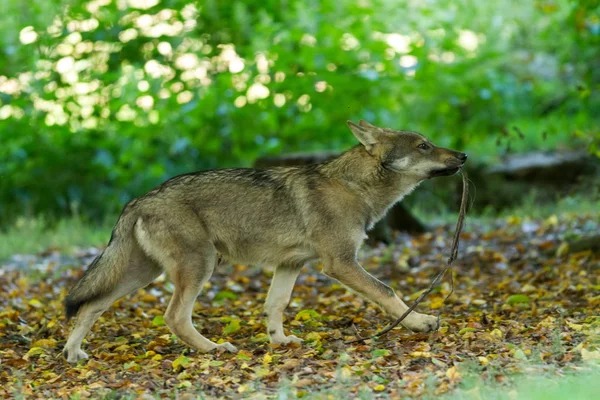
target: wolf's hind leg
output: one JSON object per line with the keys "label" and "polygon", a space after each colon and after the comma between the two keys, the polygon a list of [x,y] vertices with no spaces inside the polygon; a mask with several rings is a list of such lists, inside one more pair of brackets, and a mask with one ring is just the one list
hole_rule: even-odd
{"label": "wolf's hind leg", "polygon": [[265,304],[265,310],[267,317],[267,329],[271,343],[286,344],[292,342],[301,344],[302,340],[292,335],[286,336],[283,329],[283,313],[286,307],[288,306],[296,279],[301,269],[302,265],[280,265],[275,270],[271,285],[269,290]]}
{"label": "wolf's hind leg", "polygon": [[202,352],[217,350],[238,351],[235,347],[229,343],[216,344],[199,333],[194,327],[192,321],[192,315],[194,304],[204,285],[210,278],[214,270],[217,259],[217,251],[204,232],[201,224],[189,224],[197,216],[182,214],[173,214],[169,220],[155,216],[138,219],[136,226],[136,236],[143,249],[164,268],[174,285],[175,289],[164,316],[165,321],[170,331],[191,347]]}
{"label": "wolf's hind leg", "polygon": [[131,264],[125,275],[118,284],[112,291],[99,298],[84,304],[79,311],[76,320],[74,327],[70,334],[62,353],[69,363],[75,363],[80,360],[89,358],[88,356],[81,348],[82,341],[90,330],[97,319],[115,302],[128,294],[149,284],[160,275],[161,271],[159,267],[151,260],[146,259]]}
{"label": "wolf's hind leg", "polygon": [[227,342],[220,344],[213,342],[202,335],[195,329],[192,323],[192,315],[194,304],[204,285],[212,275],[216,261],[216,250],[209,251],[205,249],[203,254],[190,254],[185,257],[185,264],[181,263],[175,268],[169,268],[169,276],[175,285],[175,289],[165,314],[165,321],[170,330],[188,345],[202,352],[208,352],[214,350],[225,350],[231,352],[238,351],[233,345]]}

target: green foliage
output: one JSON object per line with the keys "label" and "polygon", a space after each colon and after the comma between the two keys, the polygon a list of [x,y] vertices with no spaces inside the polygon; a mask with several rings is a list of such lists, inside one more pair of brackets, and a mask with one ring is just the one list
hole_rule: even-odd
{"label": "green foliage", "polygon": [[596,366],[574,370],[556,370],[523,364],[526,373],[512,373],[500,369],[493,379],[482,377],[482,374],[471,371],[466,372],[463,381],[457,390],[442,396],[440,398],[456,400],[495,399],[499,400],[515,398],[530,400],[558,400],[567,398],[578,399],[590,399],[595,398],[600,386],[598,379],[600,375],[600,369]]}
{"label": "green foliage", "polygon": [[[433,2],[328,0],[290,1],[161,1],[107,0],[34,2],[25,7],[15,0],[3,0],[0,72],[0,218],[43,211],[51,216],[81,210],[94,217],[119,210],[123,203],[172,175],[198,169],[250,164],[259,154],[328,148],[341,149],[354,143],[344,124],[348,118],[364,118],[383,125],[423,131],[444,146],[474,147],[495,135],[505,141],[517,135],[511,130],[516,121],[533,120],[554,115],[568,116],[569,128],[597,150],[598,114],[590,111],[600,109],[598,92],[600,55],[600,21],[597,0],[520,2],[513,0],[490,2],[443,0]],[[543,132],[530,131],[539,141]]]}

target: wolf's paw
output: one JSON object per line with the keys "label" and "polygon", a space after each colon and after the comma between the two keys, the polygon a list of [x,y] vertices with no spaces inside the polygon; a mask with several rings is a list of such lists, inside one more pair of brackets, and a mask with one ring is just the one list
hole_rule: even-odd
{"label": "wolf's paw", "polygon": [[226,351],[232,353],[237,353],[238,349],[230,343],[229,342],[225,342],[220,344],[216,344],[215,348],[212,350],[219,353],[222,353]]}
{"label": "wolf's paw", "polygon": [[411,330],[417,332],[428,332],[437,331],[439,328],[439,320],[437,317],[413,312],[402,322],[402,325]]}
{"label": "wolf's paw", "polygon": [[299,344],[303,343],[303,340],[293,335],[285,336],[286,335],[282,335],[278,336],[272,336],[270,339],[272,344],[283,344],[285,345],[291,343],[295,343]]}
{"label": "wolf's paw", "polygon": [[80,349],[64,349],[63,351],[63,355],[67,361],[67,362],[72,363],[76,363],[80,360],[84,360],[89,358],[89,357],[85,352]]}

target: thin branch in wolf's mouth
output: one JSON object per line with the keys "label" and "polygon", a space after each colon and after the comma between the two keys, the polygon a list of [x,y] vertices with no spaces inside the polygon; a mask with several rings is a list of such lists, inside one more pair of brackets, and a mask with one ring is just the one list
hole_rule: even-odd
{"label": "thin branch in wolf's mouth", "polygon": [[[351,341],[347,341],[348,344],[368,340],[385,335],[401,323],[418,305],[425,297],[431,293],[434,288],[439,282],[453,263],[457,256],[460,237],[466,215],[469,190],[468,176],[464,170],[460,169],[463,183],[463,188],[460,209],[454,234],[451,248],[450,255],[445,266],[435,277],[427,290],[423,292],[407,310],[397,319],[387,327],[380,331],[370,336],[363,338],[357,334],[359,338]],[[444,302],[448,299],[453,292],[454,288],[453,279],[452,280],[452,290],[444,300]]]}

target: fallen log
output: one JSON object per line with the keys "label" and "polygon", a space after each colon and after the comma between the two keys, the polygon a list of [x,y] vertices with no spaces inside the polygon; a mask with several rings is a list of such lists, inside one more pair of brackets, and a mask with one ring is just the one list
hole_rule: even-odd
{"label": "fallen log", "polygon": [[498,163],[486,169],[486,175],[500,175],[507,179],[538,183],[543,184],[558,185],[567,182],[573,182],[580,176],[593,173],[598,166],[598,159],[592,156],[585,151],[571,151],[567,152],[536,152],[510,155],[505,157]]}

